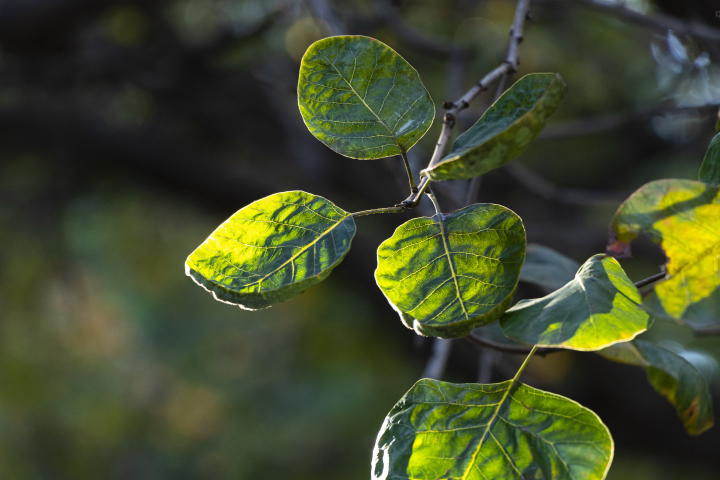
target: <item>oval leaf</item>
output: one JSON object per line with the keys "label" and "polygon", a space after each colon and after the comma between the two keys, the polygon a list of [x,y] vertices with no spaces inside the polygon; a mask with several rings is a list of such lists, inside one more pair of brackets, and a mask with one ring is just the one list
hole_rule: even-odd
{"label": "oval leaf", "polygon": [[310,286],[323,281],[342,260],[349,250],[356,228],[352,216],[324,198],[300,191],[273,194],[241,209],[217,228],[186,260],[186,274],[221,301],[252,310],[263,308],[298,296]]}
{"label": "oval leaf", "polygon": [[532,283],[551,290],[555,290],[562,287],[573,279],[580,266],[576,261],[550,248],[537,244],[527,244],[525,261],[520,274],[520,281]]}
{"label": "oval leaf", "polygon": [[434,105],[416,70],[391,48],[379,41],[364,36],[335,36],[318,41],[309,47],[302,60],[298,86],[298,98],[300,110],[307,127],[316,138],[338,153],[356,159],[375,159],[405,153],[430,129],[435,113]]}
{"label": "oval leaf", "polygon": [[497,480],[515,479],[600,480],[605,478],[614,454],[614,443],[607,428],[594,412],[564,397],[535,389],[513,380],[497,384],[453,384],[424,378],[416,383],[394,407],[385,419],[374,449],[372,467],[372,479],[435,480],[440,479]]}
{"label": "oval leaf", "polygon": [[720,132],[712,140],[703,160],[699,173],[699,180],[705,183],[717,187],[720,183]]}
{"label": "oval leaf", "polygon": [[547,119],[559,107],[567,92],[567,87],[560,75],[551,73],[538,73],[524,76],[502,95],[483,115],[473,126],[457,138],[450,154],[432,167],[421,172],[432,180],[468,179],[488,172],[519,156],[538,136],[544,128]]}
{"label": "oval leaf", "polygon": [[378,247],[378,266],[375,273],[377,284],[408,327],[413,328],[420,334],[447,338],[465,336],[475,327],[485,325],[497,319],[509,305],[516,288],[525,253],[525,232],[520,218],[507,208],[492,204],[475,204],[456,211],[442,219],[422,217],[411,220],[397,228],[393,235]]}
{"label": "oval leaf", "polygon": [[531,300],[523,300],[506,312],[500,320],[504,335],[515,340],[544,347],[553,347],[587,351],[596,350],[618,342],[628,341],[647,329],[650,316],[640,306],[641,298],[639,292],[615,259],[602,254],[591,257],[580,269],[573,280],[560,289],[542,298]]}
{"label": "oval leaf", "polygon": [[689,434],[698,435],[710,428],[714,424],[712,401],[707,383],[704,378],[694,366],[682,357],[669,350],[641,340],[615,345],[597,352],[606,358],[619,362],[643,367],[652,386],[676,408],[677,413]]}
{"label": "oval leaf", "polygon": [[631,195],[617,211],[610,226],[611,237],[607,249],[608,253],[618,257],[630,256],[630,242],[643,232],[655,243],[659,243],[668,259],[666,266],[667,279],[653,285],[653,290],[644,299],[645,306],[656,316],[677,321],[696,328],[703,328],[716,325],[720,319],[720,278],[718,274],[718,258],[720,254],[720,197],[718,189],[701,182],[689,180],[670,179],[649,182]]}

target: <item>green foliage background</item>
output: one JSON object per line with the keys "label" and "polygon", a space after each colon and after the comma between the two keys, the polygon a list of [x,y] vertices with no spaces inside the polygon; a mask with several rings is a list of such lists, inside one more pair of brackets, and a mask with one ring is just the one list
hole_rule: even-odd
{"label": "green foliage background", "polygon": [[[227,23],[244,32],[263,18],[272,2],[245,0],[186,0],[159,2],[153,6],[108,2],[81,21],[63,16],[65,36],[46,30],[49,45],[0,35],[4,54],[0,90],[0,431],[0,477],[11,479],[287,478],[320,480],[367,478],[372,446],[385,414],[420,376],[430,348],[402,326],[373,282],[374,250],[406,216],[358,219],[358,235],[347,259],[329,278],[296,299],[259,312],[247,312],[219,303],[189,280],[181,269],[186,256],[218,225],[240,207],[278,190],[303,189],[322,195],[348,211],[393,204],[406,196],[392,178],[397,159],[362,163],[307,148],[314,140],[304,128],[291,88],[297,83],[298,60],[308,45],[327,33],[302,4],[293,2],[270,27],[200,55],[205,69],[237,87],[229,93],[193,70],[151,70],[162,61],[175,62],[172,51],[151,49],[170,38],[189,51],[211,43]],[[570,352],[533,360],[523,381],[570,397],[597,412],[613,433],[618,451],[608,479],[713,479],[718,469],[716,428],[697,438],[688,437],[667,402],[655,394],[641,369],[607,362],[595,355]],[[537,8],[521,48],[521,72],[559,71],[569,86],[568,97],[551,122],[652,107],[662,99],[649,46],[654,34],[587,9]],[[649,180],[672,177],[694,179],[712,135],[712,121],[701,114],[673,119],[683,138],[659,138],[647,120],[598,134],[535,142],[518,161],[564,187],[630,192]],[[523,218],[530,241],[554,247],[580,261],[603,250],[615,205],[584,208],[543,201],[499,170],[484,177],[480,200],[509,206]],[[465,88],[497,64],[506,47],[513,1],[401,1],[401,16],[422,34],[472,47],[479,51],[464,71]],[[388,26],[351,20],[374,14],[369,2],[336,2],[350,13],[347,24],[392,46],[417,68],[436,106],[449,97],[445,61],[406,46]],[[98,63],[81,63],[90,45],[151,61],[139,73],[124,64],[108,78],[91,76]],[[675,341],[720,356],[718,342],[660,322],[642,339]],[[621,262],[633,280],[655,273],[662,258],[649,242],[635,246],[635,260]],[[471,382],[476,376],[477,354],[458,344],[451,360],[448,381]],[[198,149],[162,163],[163,148],[155,147],[168,131],[193,140]],[[120,135],[122,148],[94,148],[78,124]],[[175,90],[156,87],[143,76],[150,72],[171,80],[193,78]],[[415,148],[428,158],[439,129],[438,120]],[[17,110],[44,120],[38,123],[18,122]],[[43,53],[35,71],[24,71],[38,49]],[[517,298],[542,296],[525,286]],[[137,151],[130,148],[135,137],[144,139]],[[498,368],[497,382],[511,377]],[[504,358],[511,371],[518,359]],[[229,161],[213,161],[218,151]]]}

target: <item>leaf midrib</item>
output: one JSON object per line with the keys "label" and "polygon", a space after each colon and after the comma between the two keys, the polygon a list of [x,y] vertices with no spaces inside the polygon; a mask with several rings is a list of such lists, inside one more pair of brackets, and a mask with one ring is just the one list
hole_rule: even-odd
{"label": "leaf midrib", "polygon": [[[306,251],[313,246],[330,232],[331,232],[344,221],[352,216],[347,215],[323,232],[311,242],[304,247],[297,253],[274,270],[265,275],[264,277],[257,281],[245,285],[241,288],[247,288],[256,284],[260,284],[272,275],[273,275],[290,263],[294,266],[292,262]],[[282,285],[281,288],[288,285]],[[290,282],[291,284],[297,282]]]}
{"label": "leaf midrib", "polygon": [[465,316],[466,320],[469,320],[469,316],[466,309],[461,295],[454,264],[447,242],[445,229],[444,228],[444,220],[435,220],[440,229],[440,235],[442,239],[444,249],[450,268],[452,277],[455,285],[456,291],[456,295],[460,303],[462,309]]}
{"label": "leaf midrib", "polygon": [[[345,78],[335,65],[324,53],[320,52],[321,54],[326,60],[336,71],[340,77],[349,87],[367,109],[375,116],[379,123],[385,127],[392,137],[397,147],[402,151],[404,150],[399,143],[393,131],[389,127],[370,107],[354,88],[351,83],[347,80]],[[370,79],[368,82],[368,90],[370,87]],[[357,57],[355,57],[356,62]]]}

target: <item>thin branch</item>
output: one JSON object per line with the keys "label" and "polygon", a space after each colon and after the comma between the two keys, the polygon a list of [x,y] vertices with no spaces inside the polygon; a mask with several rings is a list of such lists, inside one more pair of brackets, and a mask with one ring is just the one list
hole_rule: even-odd
{"label": "thin branch", "polygon": [[637,289],[641,288],[656,282],[665,278],[666,278],[667,274],[666,272],[661,272],[659,273],[639,281],[634,283]]}
{"label": "thin branch", "polygon": [[532,170],[519,163],[509,163],[504,166],[505,171],[515,180],[529,191],[546,199],[572,205],[589,206],[605,206],[616,207],[629,195],[621,192],[609,192],[581,189],[562,188],[551,182]]}
{"label": "thin branch", "polygon": [[[486,75],[458,100],[451,104],[445,115],[441,132],[428,168],[432,167],[440,161],[449,142],[451,131],[455,124],[455,120],[459,112],[467,108],[471,102],[483,91],[487,90],[489,86],[506,74],[516,72],[518,63],[518,47],[523,37],[523,29],[529,10],[529,0],[518,0],[513,24],[510,32],[511,38],[507,56],[504,62]],[[427,177],[424,177],[418,188],[418,192],[407,198],[402,204],[413,207],[418,204],[430,181]]]}
{"label": "thin branch", "polygon": [[452,347],[452,339],[447,339],[435,338],[433,344],[433,350],[421,378],[427,378],[439,380],[442,378]]}
{"label": "thin branch", "polygon": [[693,112],[704,113],[714,113],[719,106],[714,104],[694,107],[678,107],[673,104],[665,104],[653,108],[636,111],[603,114],[593,117],[571,121],[550,124],[540,135],[539,139],[556,139],[597,133],[621,127],[634,122],[646,121],[656,116],[672,113]]}
{"label": "thin branch", "polygon": [[669,30],[679,33],[690,35],[712,41],[720,42],[720,29],[711,26],[700,22],[688,21],[677,18],[669,15],[661,14],[646,15],[636,11],[624,7],[621,2],[615,3],[598,2],[593,0],[535,0],[537,4],[553,5],[554,4],[580,4],[597,10],[611,13],[616,16],[635,24],[665,32]]}

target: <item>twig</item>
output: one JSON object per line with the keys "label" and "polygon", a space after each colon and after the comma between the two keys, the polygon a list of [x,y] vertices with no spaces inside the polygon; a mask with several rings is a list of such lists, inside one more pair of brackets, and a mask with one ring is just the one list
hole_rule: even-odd
{"label": "twig", "polygon": [[718,106],[713,104],[704,106],[692,107],[680,107],[670,104],[633,112],[624,112],[604,114],[589,118],[551,124],[540,134],[539,139],[557,139],[575,136],[597,133],[621,127],[630,123],[647,120],[655,116],[671,113],[693,112],[706,113],[714,113]]}
{"label": "twig", "polygon": [[[497,342],[488,339],[480,335],[471,332],[465,339],[475,346],[483,348],[488,348],[503,353],[525,355],[529,354],[533,347],[531,346],[516,345]],[[536,353],[539,355],[543,356],[550,353],[553,353],[565,350],[560,348],[539,348]]]}
{"label": "twig", "polygon": [[427,378],[439,380],[442,378],[452,347],[452,339],[447,339],[435,338],[433,344],[433,350],[421,378]]}
{"label": "twig", "polygon": [[[433,166],[439,162],[443,155],[450,138],[452,128],[454,127],[457,114],[468,107],[471,101],[475,99],[481,92],[487,90],[491,84],[498,80],[507,73],[516,73],[518,63],[518,46],[522,39],[524,25],[529,9],[529,0],[518,0],[513,24],[510,32],[511,38],[507,56],[504,62],[486,75],[458,100],[454,102],[448,102],[448,109],[445,115],[441,132],[432,157],[429,163],[428,168]],[[425,176],[419,185],[418,191],[406,199],[402,204],[415,207],[431,181]]]}
{"label": "twig", "polygon": [[519,163],[512,162],[505,165],[505,171],[514,179],[529,191],[546,199],[572,205],[591,206],[610,206],[615,207],[619,205],[628,195],[624,193],[595,191],[591,190],[562,188],[551,182],[535,172]]}
{"label": "twig", "polygon": [[661,272],[657,274],[656,274],[645,279],[639,281],[635,283],[636,288],[641,288],[656,282],[662,279],[666,278],[667,274],[666,272]]}
{"label": "twig", "polygon": [[665,32],[669,30],[717,42],[720,41],[720,29],[711,26],[703,23],[691,21],[686,21],[672,16],[661,14],[646,15],[624,7],[621,2],[613,3],[598,2],[593,0],[535,0],[537,4],[544,4],[548,5],[557,4],[581,4],[602,11],[611,12],[616,16],[635,24],[651,28]]}

